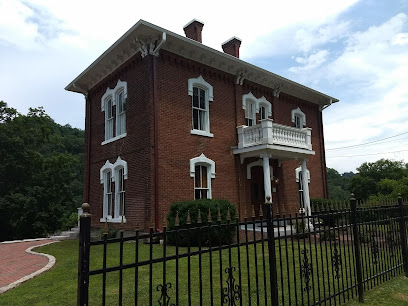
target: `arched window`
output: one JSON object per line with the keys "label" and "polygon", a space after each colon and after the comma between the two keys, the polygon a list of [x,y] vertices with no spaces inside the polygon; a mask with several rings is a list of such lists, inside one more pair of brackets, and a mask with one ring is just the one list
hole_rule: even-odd
{"label": "arched window", "polygon": [[193,78],[188,80],[188,93],[192,98],[192,127],[191,134],[213,137],[213,134],[210,133],[209,105],[209,101],[213,101],[213,87],[202,78],[202,75],[197,78]]}
{"label": "arched window", "polygon": [[306,126],[306,117],[299,107],[296,109],[292,110],[291,114],[292,120],[293,123],[296,128],[302,128]]}
{"label": "arched window", "polygon": [[245,121],[247,126],[252,126],[256,124],[256,114],[255,110],[256,106],[256,102],[252,100],[248,99],[246,100],[245,117]]}
{"label": "arched window", "polygon": [[126,222],[125,215],[125,181],[127,178],[127,163],[118,157],[115,163],[113,164],[108,161],[107,160],[105,164],[100,170],[100,176],[101,184],[103,184],[103,214],[100,220],[101,222],[105,222],[106,219],[109,222],[115,222],[117,223],[122,222],[122,216],[124,222]]}
{"label": "arched window", "polygon": [[116,85],[114,89],[107,88],[107,89],[101,100],[102,100],[101,105],[102,111],[105,112],[105,139],[102,143],[102,145],[116,140],[122,138],[126,136],[126,109],[127,87],[127,83],[119,80]]}
{"label": "arched window", "polygon": [[211,183],[211,179],[215,177],[215,162],[207,157],[203,153],[198,157],[190,159],[190,176],[194,178],[194,199],[211,198],[212,196]]}
{"label": "arched window", "polygon": [[257,98],[250,92],[250,93],[243,95],[242,100],[242,106],[245,111],[245,125],[250,126],[256,125],[256,113],[259,113],[259,120],[263,120],[267,118],[272,115],[272,105],[265,97]]}

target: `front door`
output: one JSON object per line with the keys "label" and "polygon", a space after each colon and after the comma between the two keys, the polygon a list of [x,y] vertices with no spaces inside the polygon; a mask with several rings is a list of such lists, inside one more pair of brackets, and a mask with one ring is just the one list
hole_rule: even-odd
{"label": "front door", "polygon": [[260,207],[264,204],[265,200],[264,181],[263,167],[261,166],[255,166],[251,168],[251,204],[253,207],[255,211],[256,216],[259,216],[259,211]]}

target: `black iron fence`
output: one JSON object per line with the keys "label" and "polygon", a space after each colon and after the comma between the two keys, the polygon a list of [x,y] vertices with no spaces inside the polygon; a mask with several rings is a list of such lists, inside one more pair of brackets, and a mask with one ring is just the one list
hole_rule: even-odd
{"label": "black iron fence", "polygon": [[[350,203],[332,206],[317,205],[311,215],[285,214],[272,216],[271,203],[266,203],[257,216],[245,217],[243,222],[228,219],[225,224],[221,223],[221,217],[208,215],[203,224],[200,211],[197,224],[192,225],[187,215],[187,227],[181,228],[176,219],[176,229],[168,230],[164,221],[163,231],[143,233],[136,228],[134,235],[125,237],[122,230],[118,238],[108,239],[107,229],[102,240],[91,241],[89,205],[83,204],[84,213],[80,221],[81,227],[79,256],[78,305],[98,304],[107,305],[264,305],[332,305],[341,304],[354,298],[364,301],[364,292],[402,273],[408,276],[407,227],[408,204],[399,197],[397,202],[372,205],[358,202],[353,198]],[[218,232],[217,239],[212,238],[211,231]],[[208,237],[208,239],[195,239],[198,237]]]}

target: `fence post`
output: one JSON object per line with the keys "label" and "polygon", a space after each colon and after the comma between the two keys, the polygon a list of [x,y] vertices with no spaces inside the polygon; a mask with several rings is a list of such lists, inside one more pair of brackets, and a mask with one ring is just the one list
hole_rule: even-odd
{"label": "fence post", "polygon": [[77,305],[80,306],[88,305],[89,278],[89,268],[90,246],[90,236],[91,220],[90,207],[88,203],[83,203],[82,205],[83,213],[80,217],[80,228],[79,245],[78,268],[78,277],[77,300]]}
{"label": "fence post", "polygon": [[272,221],[273,219],[272,207],[271,196],[266,197],[267,200],[265,204],[266,206],[267,231],[268,237],[268,247],[269,261],[270,273],[271,295],[271,302],[272,306],[279,306],[278,293],[277,271],[276,262],[276,256],[275,241],[274,230]]}
{"label": "fence post", "polygon": [[360,248],[360,238],[358,226],[357,209],[357,202],[355,198],[354,199],[354,194],[351,194],[351,198],[350,202],[351,206],[351,221],[353,228],[353,239],[355,251],[355,262],[357,277],[357,284],[359,300],[360,304],[364,302],[363,280],[362,273],[361,257]]}
{"label": "fence post", "polygon": [[408,258],[407,239],[405,223],[405,217],[403,204],[401,195],[399,194],[398,198],[398,202],[400,217],[400,230],[401,244],[403,261],[404,273],[407,278],[408,276]]}

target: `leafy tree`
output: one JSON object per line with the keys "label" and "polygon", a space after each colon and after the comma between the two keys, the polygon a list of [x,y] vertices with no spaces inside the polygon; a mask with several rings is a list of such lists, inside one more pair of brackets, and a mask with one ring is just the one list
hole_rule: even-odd
{"label": "leafy tree", "polygon": [[339,200],[344,201],[349,199],[350,197],[350,192],[348,191],[350,179],[350,177],[354,175],[354,173],[352,172],[345,173],[341,174],[337,171],[336,170],[331,168],[327,168],[328,187],[329,191],[329,195],[330,199]]}
{"label": "leafy tree", "polygon": [[0,106],[0,155],[2,159],[0,167],[0,241],[14,239],[39,237],[55,231],[61,228],[62,223],[66,222],[67,217],[73,213],[79,205],[82,192],[83,144],[83,131],[67,126],[63,127],[57,124],[47,115],[42,107],[36,108],[30,108],[27,115],[22,115],[2,102]]}
{"label": "leafy tree", "polygon": [[382,159],[371,163],[366,162],[356,169],[360,172],[351,179],[349,190],[355,194],[356,198],[365,200],[369,199],[378,200],[389,198],[395,199],[400,192],[404,196],[408,196],[408,169],[407,164],[405,164],[401,161],[394,161],[387,159]]}

